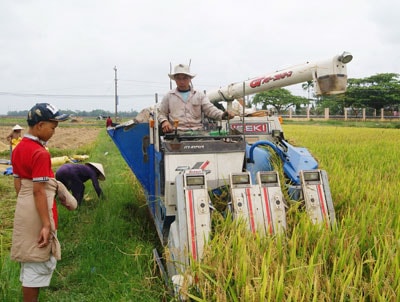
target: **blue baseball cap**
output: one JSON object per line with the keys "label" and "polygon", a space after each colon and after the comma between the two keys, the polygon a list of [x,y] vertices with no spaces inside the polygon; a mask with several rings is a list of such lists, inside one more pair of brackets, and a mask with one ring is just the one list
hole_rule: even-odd
{"label": "blue baseball cap", "polygon": [[60,122],[65,121],[69,118],[69,114],[63,114],[54,106],[48,103],[38,103],[30,109],[28,113],[27,120],[27,122],[29,126],[33,126],[42,121],[55,121]]}

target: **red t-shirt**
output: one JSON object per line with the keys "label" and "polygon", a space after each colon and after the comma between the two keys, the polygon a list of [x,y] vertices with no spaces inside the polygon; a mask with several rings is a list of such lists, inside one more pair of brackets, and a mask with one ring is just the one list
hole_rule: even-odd
{"label": "red t-shirt", "polygon": [[[19,144],[15,148],[12,153],[12,164],[14,177],[18,177],[22,179],[30,179],[34,182],[45,182],[49,180],[49,178],[54,178],[54,173],[51,167],[51,158],[50,154],[40,142],[34,137],[25,136]],[[55,200],[54,200],[52,209],[54,220],[56,230],[58,226],[58,214]]]}
{"label": "red t-shirt", "polygon": [[112,119],[111,118],[107,118],[106,123],[106,127],[111,127],[112,125]]}

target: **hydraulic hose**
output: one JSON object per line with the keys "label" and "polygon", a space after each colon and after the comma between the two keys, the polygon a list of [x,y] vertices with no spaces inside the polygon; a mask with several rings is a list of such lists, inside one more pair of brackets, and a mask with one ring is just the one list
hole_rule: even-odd
{"label": "hydraulic hose", "polygon": [[280,157],[284,162],[286,159],[286,155],[273,143],[269,141],[257,141],[257,142],[253,144],[249,150],[249,162],[254,163],[253,155],[254,151],[255,148],[261,145],[266,145],[271,147]]}

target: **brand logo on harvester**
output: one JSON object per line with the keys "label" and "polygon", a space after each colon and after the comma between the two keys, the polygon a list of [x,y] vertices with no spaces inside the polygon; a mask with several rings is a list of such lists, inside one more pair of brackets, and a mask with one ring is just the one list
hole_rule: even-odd
{"label": "brand logo on harvester", "polygon": [[186,145],[185,144],[184,149],[203,149],[205,148],[204,145]]}
{"label": "brand logo on harvester", "polygon": [[[267,124],[263,123],[261,124],[246,124],[244,125],[245,129],[245,133],[267,133],[268,129],[268,128]],[[243,126],[242,124],[231,124],[231,128],[238,130],[238,131],[242,132]]]}
{"label": "brand logo on harvester", "polygon": [[249,84],[251,88],[255,88],[261,86],[262,84],[266,84],[270,82],[271,81],[281,80],[282,79],[291,77],[293,73],[292,71],[287,71],[289,72],[278,73],[280,74],[275,74],[274,76],[262,77],[256,79],[250,82],[250,84]]}

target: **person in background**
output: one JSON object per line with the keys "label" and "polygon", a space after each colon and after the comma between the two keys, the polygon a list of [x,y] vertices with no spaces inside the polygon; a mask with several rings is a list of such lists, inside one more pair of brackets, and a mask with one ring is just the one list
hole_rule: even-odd
{"label": "person in background", "polygon": [[186,131],[189,130],[199,130],[203,128],[202,121],[202,112],[208,117],[216,120],[229,119],[233,118],[234,116],[230,111],[222,111],[212,104],[204,93],[194,89],[191,84],[191,80],[195,77],[195,74],[191,74],[189,65],[180,64],[175,67],[173,73],[169,74],[169,77],[176,82],[176,88],[170,91],[164,96],[160,105],[160,113],[158,116],[158,121],[160,124],[164,133],[172,132],[174,121],[179,121],[178,130]]}
{"label": "person in background", "polygon": [[112,127],[112,120],[110,116],[108,116],[108,118],[106,120],[106,127],[109,128],[107,127]]}
{"label": "person in background", "polygon": [[11,133],[7,136],[7,140],[12,148],[12,151],[16,146],[22,139],[22,131],[24,128],[17,124],[12,129]]}
{"label": "person in background", "polygon": [[59,168],[56,172],[56,179],[64,184],[68,190],[70,190],[80,206],[82,202],[84,195],[85,187],[84,183],[90,179],[95,190],[99,198],[103,196],[102,190],[99,184],[99,180],[105,180],[105,175],[104,170],[102,164],[89,162],[85,164],[65,164],[59,167]]}
{"label": "person in background", "polygon": [[14,180],[14,186],[17,194],[11,250],[11,259],[21,263],[20,277],[24,301],[38,301],[39,288],[49,286],[57,262],[60,258],[57,246],[58,241],[56,235],[58,217],[55,196],[57,189],[56,181],[51,166],[51,157],[44,145],[54,134],[59,122],[67,120],[69,116],[59,112],[57,108],[47,103],[38,103],[29,110],[27,118],[28,132],[12,152],[12,164]]}

